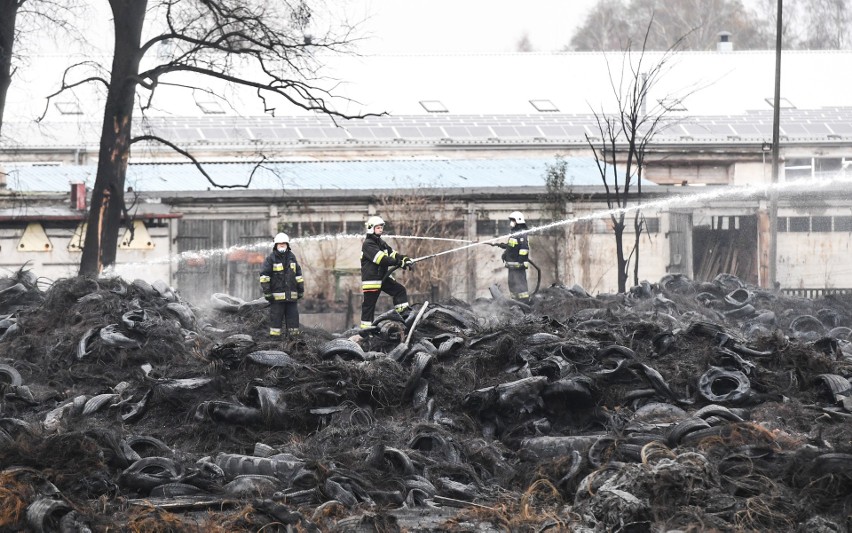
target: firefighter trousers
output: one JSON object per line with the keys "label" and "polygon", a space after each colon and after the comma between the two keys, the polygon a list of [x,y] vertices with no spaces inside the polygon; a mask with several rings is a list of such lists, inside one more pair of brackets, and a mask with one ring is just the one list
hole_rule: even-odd
{"label": "firefighter trousers", "polygon": [[299,313],[297,301],[272,301],[269,308],[270,330],[272,334],[276,330],[280,333],[282,325],[286,322],[287,331],[299,329]]}
{"label": "firefighter trousers", "polygon": [[361,321],[362,325],[373,322],[377,302],[382,291],[390,295],[393,299],[393,303],[398,312],[402,312],[408,305],[407,291],[403,285],[391,278],[387,278],[383,282],[380,290],[375,290],[363,291],[363,298],[361,316]]}
{"label": "firefighter trousers", "polygon": [[521,268],[519,269],[508,269],[508,284],[511,298],[524,303],[529,303],[530,298],[527,279],[527,273],[526,269]]}

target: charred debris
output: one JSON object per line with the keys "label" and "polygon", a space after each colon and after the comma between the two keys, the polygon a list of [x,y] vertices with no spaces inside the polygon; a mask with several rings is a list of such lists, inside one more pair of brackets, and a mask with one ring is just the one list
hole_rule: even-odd
{"label": "charred debris", "polygon": [[2,531],[550,531],[785,530],[828,532],[849,530],[852,513],[852,297],[840,296],[809,300],[751,287],[729,274],[704,283],[673,275],[634,287],[626,294],[589,295],[582,287],[552,286],[535,295],[529,309],[503,297],[492,287],[492,298],[416,305],[407,320],[392,312],[378,317],[369,335],[305,328],[298,340],[267,339],[265,300],[247,302],[218,293],[208,302],[187,302],[167,284],[117,279],[62,279],[42,289],[31,270],[0,278],[0,523]]}

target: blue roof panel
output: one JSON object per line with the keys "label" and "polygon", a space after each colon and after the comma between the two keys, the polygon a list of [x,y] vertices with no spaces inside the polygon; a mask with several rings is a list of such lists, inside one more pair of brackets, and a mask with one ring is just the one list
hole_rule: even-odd
{"label": "blue roof panel", "polygon": [[[247,184],[249,190],[383,190],[417,188],[544,187],[548,165],[556,164],[555,158],[525,158],[515,159],[407,160],[293,162],[267,162],[259,167],[250,163],[204,163],[203,168],[217,184],[231,186]],[[125,185],[141,192],[196,191],[216,189],[192,164],[152,164],[130,164]],[[67,191],[70,183],[83,182],[92,187],[96,174],[96,166],[20,166],[8,165],[10,189],[32,192]],[[566,158],[566,186],[601,186],[600,175],[594,158]],[[650,182],[643,180],[643,186],[655,186]]]}

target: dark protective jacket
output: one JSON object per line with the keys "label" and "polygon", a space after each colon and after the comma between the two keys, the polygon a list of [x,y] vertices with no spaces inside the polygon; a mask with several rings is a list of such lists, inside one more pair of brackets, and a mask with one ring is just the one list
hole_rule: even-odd
{"label": "dark protective jacket", "polygon": [[271,294],[275,301],[296,301],[304,294],[304,281],[301,268],[293,252],[288,248],[284,253],[274,249],[266,258],[260,273],[259,281],[265,297]]}
{"label": "dark protective jacket", "polygon": [[367,234],[362,246],[361,261],[362,290],[367,291],[381,290],[382,281],[387,273],[389,267],[400,265],[405,256],[393,250],[392,247],[382,240],[381,236],[373,234]]}
{"label": "dark protective jacket", "polygon": [[[507,246],[502,255],[502,259],[506,268],[511,269],[529,269],[529,245],[526,233],[515,237],[508,237]],[[513,230],[513,233],[527,230],[526,224],[517,224]]]}

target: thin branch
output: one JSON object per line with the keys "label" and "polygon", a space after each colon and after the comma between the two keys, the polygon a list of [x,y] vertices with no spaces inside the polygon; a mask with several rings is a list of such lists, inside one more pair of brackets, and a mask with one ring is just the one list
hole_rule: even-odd
{"label": "thin branch", "polygon": [[218,188],[228,189],[229,188],[247,188],[250,186],[256,171],[261,167],[266,158],[265,155],[260,162],[256,163],[251,172],[248,180],[245,184],[225,185],[217,183],[207,172],[199,161],[190,153],[167,140],[155,135],[144,135],[135,137],[130,140],[130,144],[147,141],[154,141],[166,145],[178,153],[190,160],[199,171],[208,181],[212,185]]}
{"label": "thin branch", "polygon": [[93,76],[82,79],[72,83],[67,83],[67,78],[71,70],[77,67],[85,65],[91,65],[98,66],[97,64],[87,61],[74,64],[66,68],[63,74],[60,88],[56,91],[46,97],[45,106],[43,112],[35,121],[40,123],[45,117],[49,109],[52,99],[66,91],[93,81],[102,83],[107,88],[109,88],[109,82],[104,78],[97,76]]}

